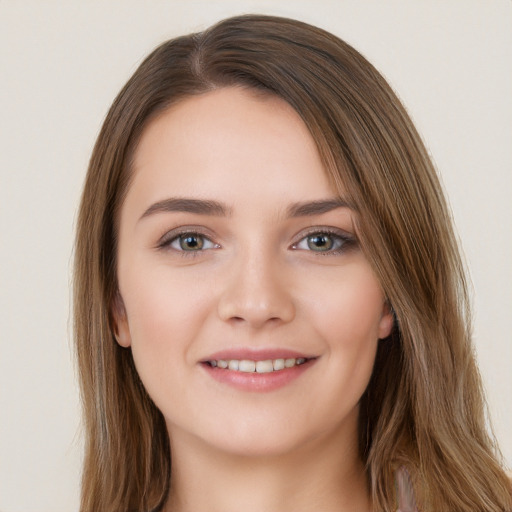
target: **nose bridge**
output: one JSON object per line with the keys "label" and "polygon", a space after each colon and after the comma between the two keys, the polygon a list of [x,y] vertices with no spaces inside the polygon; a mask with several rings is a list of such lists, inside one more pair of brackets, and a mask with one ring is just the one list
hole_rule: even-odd
{"label": "nose bridge", "polygon": [[239,250],[219,301],[219,316],[224,320],[228,321],[243,322],[255,328],[260,327],[269,321],[278,322],[290,322],[296,314],[290,291],[286,286],[278,256],[272,249],[264,244],[254,244]]}

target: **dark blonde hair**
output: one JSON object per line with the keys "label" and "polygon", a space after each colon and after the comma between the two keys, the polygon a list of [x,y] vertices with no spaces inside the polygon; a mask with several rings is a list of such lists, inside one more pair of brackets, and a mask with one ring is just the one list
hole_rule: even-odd
{"label": "dark blonde hair", "polygon": [[313,136],[332,184],[356,207],[361,245],[393,308],[397,320],[390,338],[380,342],[372,378],[360,404],[360,455],[366,465],[369,487],[375,510],[396,510],[395,471],[405,465],[411,475],[420,511],[502,511],[512,508],[511,489],[497,458],[497,450],[487,429],[482,388],[473,352],[467,287],[448,209],[428,154],[406,111],[381,75],[352,47],[331,34],[307,24],[283,18],[253,15],[228,19],[203,32],[174,39],[159,46],[143,62],[114,101],[101,130],[91,158],[79,213],[76,242],[74,290],[74,326],[85,422],[85,449],[81,512],[157,511],[165,502],[171,475],[171,457],[164,419],[147,394],[138,377],[130,350],[119,347],[112,333],[111,309],[116,296],[116,220],[131,179],[131,161],[144,128],[156,115],[183,98],[228,86],[244,86],[282,97],[299,113]]}

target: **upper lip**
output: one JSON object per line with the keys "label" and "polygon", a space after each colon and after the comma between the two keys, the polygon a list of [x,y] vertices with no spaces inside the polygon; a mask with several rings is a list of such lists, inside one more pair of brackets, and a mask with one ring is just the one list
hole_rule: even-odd
{"label": "upper lip", "polygon": [[295,350],[276,348],[241,348],[234,348],[221,350],[211,354],[202,360],[202,362],[217,360],[249,360],[258,361],[293,358],[302,358],[309,359],[317,356],[315,356],[299,352]]}

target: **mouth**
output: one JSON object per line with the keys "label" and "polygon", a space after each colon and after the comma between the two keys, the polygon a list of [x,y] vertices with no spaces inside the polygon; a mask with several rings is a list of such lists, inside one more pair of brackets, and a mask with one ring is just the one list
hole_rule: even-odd
{"label": "mouth", "polygon": [[297,379],[311,368],[318,359],[318,356],[309,356],[286,350],[271,350],[249,351],[245,349],[231,350],[216,353],[201,361],[201,366],[207,375],[220,383],[245,392],[269,392],[285,387]]}
{"label": "mouth", "polygon": [[212,359],[203,362],[212,368],[216,368],[245,373],[261,373],[259,374],[278,372],[287,369],[302,365],[315,358],[298,357],[296,358],[282,358],[261,360],[239,359]]}

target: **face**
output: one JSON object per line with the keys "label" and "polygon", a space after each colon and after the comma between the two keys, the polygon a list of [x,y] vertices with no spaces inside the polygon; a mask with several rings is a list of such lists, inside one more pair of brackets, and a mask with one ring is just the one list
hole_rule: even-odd
{"label": "face", "polygon": [[134,158],[134,176],[120,213],[118,256],[119,297],[114,307],[118,343],[131,349],[142,383],[165,417],[172,443],[196,441],[226,452],[245,454],[279,454],[303,446],[327,443],[337,438],[356,441],[358,404],[370,378],[379,338],[388,337],[393,323],[380,285],[360,249],[355,228],[356,213],[336,195],[327,178],[312,137],[296,112],[283,100],[239,88],[224,88],[183,100],[152,121],[143,134]]}

